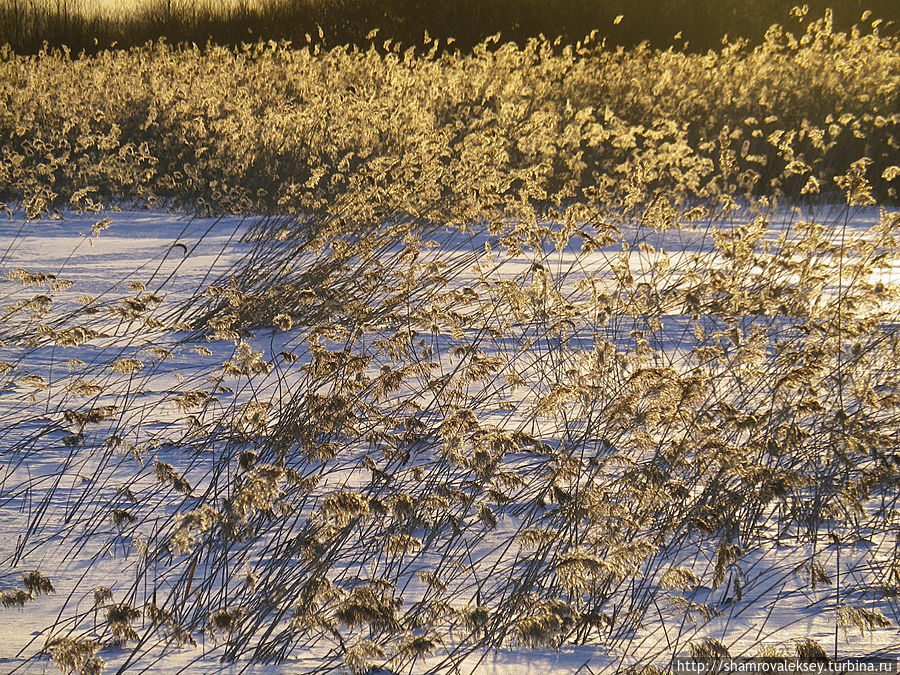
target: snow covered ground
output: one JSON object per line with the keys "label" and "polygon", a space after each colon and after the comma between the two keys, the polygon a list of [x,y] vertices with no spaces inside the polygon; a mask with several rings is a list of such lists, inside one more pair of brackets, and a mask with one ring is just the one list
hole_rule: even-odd
{"label": "snow covered ground", "polygon": [[[0,591],[19,587],[23,573],[38,569],[56,589],[18,608],[0,608],[0,671],[56,673],[57,665],[36,654],[50,637],[65,634],[98,636],[94,589],[108,586],[117,602],[126,598],[134,605],[190,593],[216,597],[220,581],[206,578],[204,569],[228,569],[236,575],[281,550],[268,538],[234,548],[234,564],[171,556],[164,565],[139,546],[171,531],[174,515],[185,512],[183,495],[159,491],[159,462],[192,481],[191,495],[214,495],[222,475],[215,444],[197,438],[221,415],[257,399],[288,406],[291,392],[304,381],[300,368],[312,362],[307,351],[294,363],[282,356],[303,344],[303,328],[260,331],[247,343],[276,367],[253,378],[218,379],[218,396],[202,404],[177,406],[178,397],[209,384],[214,365],[236,358],[235,342],[202,340],[194,329],[169,330],[181,304],[214,282],[222,285],[254,246],[246,237],[253,220],[186,218],[161,211],[109,213],[108,228],[91,232],[100,217],[68,214],[62,220],[0,222],[0,272],[56,275],[28,285],[9,280],[0,286],[3,306],[33,301],[47,309],[9,311],[1,328],[0,362],[9,364],[0,397]],[[879,565],[897,564],[900,539],[881,528],[869,537],[840,544],[785,541],[773,521],[769,538],[760,537],[718,589],[701,583],[679,600],[635,591],[653,579],[641,575],[629,581],[631,598],[654,598],[633,630],[601,632],[593,643],[559,648],[474,650],[456,660],[460,673],[606,673],[631,664],[662,663],[686,652],[688,642],[710,637],[727,644],[733,656],[753,654],[761,644],[788,649],[795,640],[812,638],[831,651],[835,644],[835,584],[808,585],[805,571],[814,560],[829,577],[844,579],[844,597],[883,613],[893,625],[869,631],[841,629],[836,641],[841,656],[900,656],[900,606],[896,597],[859,594],[854,583]],[[143,632],[147,618],[133,622],[140,639],[100,651],[108,672],[316,672],[335,658],[322,645],[292,652],[282,664],[221,663],[223,645],[212,635],[194,634],[197,645],[173,646]],[[583,256],[578,236],[566,247],[538,256],[508,256],[494,243],[490,280],[522,286],[576,302],[591,294],[581,282],[608,269],[621,257],[617,245]],[[675,273],[702,258],[708,266],[718,255],[708,226],[661,232],[622,227],[630,269],[650,275],[662,255]],[[511,578],[521,561],[512,542],[530,515],[513,507],[496,509],[497,524],[469,540],[468,569],[455,593],[464,605],[474,593],[470,580],[495,575]],[[561,364],[547,357],[563,340],[549,333],[529,335],[527,327],[520,333],[484,341],[487,356],[516,357],[523,388],[536,392]],[[437,233],[440,245],[423,254],[420,263],[438,260],[455,270],[447,285],[460,290],[479,286],[475,260],[488,267],[486,234]],[[678,564],[708,579],[717,563],[715,545],[698,537],[662,547],[652,568],[656,573]],[[659,366],[682,367],[694,338],[689,316],[665,313],[656,356]],[[497,399],[495,412],[480,423],[522,431],[524,404],[535,404],[536,393],[511,395],[502,380],[485,387],[484,397]],[[362,448],[321,478],[315,498],[363,485]],[[831,236],[862,234],[879,220],[877,209],[857,210],[845,222],[824,211],[817,218],[831,223]],[[94,410],[117,405],[81,439],[64,413],[86,400]],[[92,302],[99,311],[79,320],[96,334],[82,344],[63,348],[61,333]],[[423,551],[405,577],[410,598],[426,592],[413,573],[441,568],[440,555]],[[412,666],[413,673],[444,667],[455,648],[447,642]],[[637,320],[610,323],[603,337],[621,345],[633,344]],[[443,376],[456,368],[449,338],[431,338]],[[147,303],[158,324],[107,310],[127,306],[129,300]],[[591,350],[598,335],[577,330],[565,339],[568,351]],[[565,436],[565,419],[523,430],[537,438]],[[764,238],[772,243],[796,217],[785,211],[774,218]],[[419,403],[424,418],[434,407],[437,394],[424,388]],[[375,572],[367,560],[346,562],[359,577]],[[107,452],[109,437],[120,437],[134,452]],[[872,282],[895,283],[897,271],[889,268]],[[426,473],[439,471],[435,458],[424,458]],[[527,465],[527,457],[512,457],[510,466]],[[363,350],[382,333],[358,341]],[[738,214],[732,226],[752,219]],[[464,524],[475,529],[475,512]],[[682,612],[685,600],[697,609]]]}

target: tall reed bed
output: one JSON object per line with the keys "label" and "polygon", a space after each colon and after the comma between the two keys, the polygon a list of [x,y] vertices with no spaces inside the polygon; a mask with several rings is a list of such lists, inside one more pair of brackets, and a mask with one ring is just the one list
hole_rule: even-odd
{"label": "tall reed bed", "polygon": [[[829,16],[807,24],[798,37],[775,26],[757,46],[733,44],[703,55],[649,49],[609,50],[590,37],[576,47],[556,48],[549,41],[534,39],[521,46],[487,41],[468,55],[439,53],[433,41],[424,53],[386,43],[389,51],[343,47],[328,50],[259,43],[239,48],[175,48],[162,44],[75,60],[57,51],[30,58],[3,52],[0,74],[6,104],[0,114],[0,200],[23,203],[32,218],[57,208],[90,209],[110,198],[148,203],[168,203],[220,212],[313,214],[368,182],[399,195],[393,209],[416,214],[415,195],[444,195],[449,217],[465,220],[480,215],[479,183],[509,184],[502,198],[512,198],[521,180],[546,180],[549,188],[569,198],[582,195],[626,208],[656,190],[682,203],[746,195],[789,196],[794,199],[838,198],[833,179],[862,157],[868,157],[865,173],[878,200],[896,200],[897,111],[900,70],[896,39],[883,38],[873,26],[835,33]],[[643,194],[619,188],[640,175]]]}

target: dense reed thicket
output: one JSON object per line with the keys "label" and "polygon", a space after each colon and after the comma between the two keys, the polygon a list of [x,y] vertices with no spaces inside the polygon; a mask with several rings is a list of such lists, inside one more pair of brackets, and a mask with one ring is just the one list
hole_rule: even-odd
{"label": "dense reed thicket", "polygon": [[[12,211],[3,229],[0,340],[0,505],[5,511],[0,549],[0,612],[33,611],[58,598],[59,608],[17,657],[21,670],[49,659],[65,673],[118,669],[282,667],[307,673],[471,673],[494,650],[583,650],[592,671],[657,673],[680,654],[875,655],[896,650],[900,573],[897,551],[900,400],[899,215],[882,204],[898,198],[898,42],[869,28],[837,33],[828,15],[793,35],[773,27],[756,47],[734,44],[703,55],[643,48],[610,50],[589,41],[567,48],[537,38],[519,47],[492,40],[465,54],[351,47],[292,49],[277,43],[199,49],[152,46],[76,59],[56,51],[28,57],[6,52],[0,65],[0,192]],[[134,204],[186,207],[212,217],[165,230],[114,207]],[[842,641],[852,629],[872,639]]]}
{"label": "dense reed thicket", "polygon": [[[382,38],[422,47],[423,31],[445,41],[453,37],[458,47],[467,51],[497,31],[507,40],[523,42],[540,34],[573,43],[595,28],[611,46],[634,46],[644,41],[661,48],[674,44],[701,51],[718,47],[723,35],[759,41],[770,25],[790,23],[789,12],[794,3],[787,0],[718,1],[714,0],[511,0],[426,2],[422,0],[227,0],[219,3],[206,0],[145,0],[112,10],[108,5],[97,6],[89,0],[2,0],[0,7],[0,45],[8,41],[18,53],[37,53],[45,41],[52,47],[67,46],[74,52],[91,52],[115,44],[121,47],[137,46],[164,37],[171,43],[187,42],[237,45],[258,40],[290,40],[301,44],[306,34],[315,37],[321,27],[329,44],[366,45],[366,34],[380,28]],[[865,3],[812,0],[805,5],[817,16],[832,6],[839,29],[848,30],[866,8],[888,24],[882,29],[894,35],[900,12],[892,0],[869,0]]]}
{"label": "dense reed thicket", "polygon": [[242,212],[295,212],[334,206],[333,195],[366,180],[394,193],[396,210],[414,212],[420,195],[443,194],[448,217],[465,217],[466,185],[476,174],[507,185],[502,197],[511,197],[522,182],[511,178],[523,172],[555,190],[566,185],[570,198],[585,193],[610,205],[635,200],[619,187],[640,171],[644,190],[664,190],[680,202],[752,194],[788,194],[797,199],[835,192],[834,179],[865,155],[865,174],[879,199],[896,199],[896,175],[890,169],[897,157],[900,61],[898,42],[869,31],[835,32],[828,17],[810,23],[798,37],[774,27],[757,47],[733,45],[703,55],[645,49],[611,50],[589,41],[563,49],[536,38],[521,46],[484,43],[468,55],[404,50],[291,48],[273,43],[238,48],[174,48],[164,44],[73,60],[58,50],[30,58],[5,52],[0,63],[0,78],[5,104],[0,111],[0,199],[26,203],[32,216],[63,205],[79,208],[102,198],[157,200]]}

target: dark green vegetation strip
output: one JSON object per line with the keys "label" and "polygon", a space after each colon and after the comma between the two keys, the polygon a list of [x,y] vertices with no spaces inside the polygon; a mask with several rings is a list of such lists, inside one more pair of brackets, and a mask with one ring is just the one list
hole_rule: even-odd
{"label": "dark green vegetation strip", "polygon": [[541,34],[573,43],[595,28],[611,45],[634,46],[643,41],[665,48],[674,42],[694,50],[717,48],[723,35],[759,41],[772,23],[791,24],[790,11],[795,4],[805,4],[813,15],[821,15],[827,7],[833,7],[838,28],[847,29],[867,10],[888,23],[881,28],[888,34],[895,34],[900,11],[893,0],[868,0],[864,2],[822,0],[800,3],[789,0],[554,0],[449,0],[440,3],[421,0],[244,0],[212,2],[201,0],[149,0],[131,3],[130,12],[117,5],[116,10],[89,8],[77,0],[3,0],[0,4],[0,44],[8,41],[18,53],[37,53],[45,41],[52,47],[67,45],[76,53],[116,45],[127,48],[163,37],[170,41],[237,45],[259,39],[304,41],[306,33],[315,40],[320,26],[328,43],[365,45],[369,31],[380,28],[382,38],[422,47],[424,31],[444,41],[454,37],[457,46],[467,51],[497,31],[506,39],[522,42]]}

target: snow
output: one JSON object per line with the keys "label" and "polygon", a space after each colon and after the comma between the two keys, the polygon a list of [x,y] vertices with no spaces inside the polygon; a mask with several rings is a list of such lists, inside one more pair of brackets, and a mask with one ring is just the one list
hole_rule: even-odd
{"label": "snow", "polygon": [[[181,499],[158,491],[152,463],[166,462],[191,481],[195,496],[217,489],[213,456],[183,451],[195,432],[188,416],[173,405],[172,397],[206,383],[212,364],[231,359],[236,347],[227,341],[198,342],[191,332],[164,331],[101,313],[89,325],[104,335],[66,351],[51,344],[27,345],[17,338],[36,328],[35,320],[13,317],[4,325],[0,360],[15,365],[14,375],[4,376],[0,404],[0,591],[16,588],[23,573],[36,568],[52,580],[56,593],[40,596],[20,609],[0,609],[0,670],[19,673],[56,672],[55,664],[34,656],[47,639],[74,626],[69,616],[91,616],[95,586],[109,586],[116,598],[149,598],[141,557],[133,542],[142,535],[150,541],[179,512]],[[160,211],[110,212],[110,227],[95,236],[90,231],[101,216],[68,214],[60,220],[0,223],[0,275],[19,268],[75,282],[56,294],[47,323],[63,322],[88,294],[105,308],[136,295],[129,282],[138,281],[163,300],[153,316],[172,317],[171,310],[211,283],[226,284],[230,273],[252,252],[252,218],[188,218]],[[530,650],[507,648],[472,653],[459,660],[459,671],[490,674],[595,673],[684,654],[688,640],[710,637],[728,644],[734,656],[752,654],[760,644],[789,646],[793,640],[810,637],[830,647],[834,640],[834,585],[811,589],[802,582],[803,566],[814,558],[831,575],[838,567],[838,547],[826,543],[783,545],[774,531],[771,541],[760,541],[740,562],[740,598],[731,583],[716,590],[701,587],[685,596],[690,602],[715,604],[722,615],[690,625],[674,607],[659,604],[648,612],[644,625],[592,645]],[[165,673],[204,672],[279,674],[315,671],[328,655],[314,649],[277,664],[221,663],[222,647],[207,635],[194,647],[153,645],[154,638],[140,649],[112,648],[100,652],[110,671]],[[587,293],[577,282],[608,268],[616,247],[581,256],[579,239],[564,250],[548,248],[532,257],[508,256],[495,246],[492,281],[507,280],[526,286],[533,283],[535,262],[545,265],[557,293],[573,303]],[[143,466],[130,455],[66,446],[62,429],[46,434],[47,423],[59,422],[73,395],[64,388],[79,379],[99,382],[103,391],[83,397],[95,408],[129,399],[128,411],[92,427],[93,436],[127,432],[127,442],[144,449]],[[631,268],[649,273],[665,250],[674,271],[690,266],[691,256],[716,257],[709,228],[702,225],[658,233],[633,226],[621,229]],[[498,508],[499,522],[492,534],[472,538],[469,556],[475,578],[513,575],[520,555],[512,542],[523,515]],[[459,289],[478,285],[474,259],[482,258],[488,235],[445,232],[421,261],[440,260],[455,270],[449,285]],[[300,377],[281,369],[254,379],[251,389],[245,378],[220,381],[232,390],[206,408],[189,411],[202,424],[226,408],[256,398],[279,401]],[[895,598],[856,598],[881,610],[895,625],[861,635],[854,629],[839,636],[841,654],[900,656],[900,609]],[[484,341],[499,354],[514,355],[526,391],[548,378],[546,352],[554,336],[529,334],[526,326],[519,337]],[[844,542],[840,548],[840,574],[850,581],[874,561],[896,560],[896,541],[881,531],[868,541]],[[684,363],[693,337],[689,316],[664,315],[664,342],[658,349],[675,368]],[[708,577],[715,562],[715,546],[700,540],[657,558],[658,569],[677,564]],[[332,469],[317,489],[318,496],[361,484],[360,451],[339,470]],[[296,332],[276,333],[262,331],[249,343],[270,358],[299,344]],[[188,570],[186,566],[159,571],[153,597],[181,591]],[[861,235],[879,220],[877,209],[856,209],[837,232]],[[126,535],[107,516],[111,508],[127,509],[139,503],[141,518]],[[7,282],[0,289],[3,304],[28,299],[45,290]],[[481,420],[504,428],[517,429],[525,418],[513,408]],[[640,322],[625,320],[608,328],[606,338],[623,345]],[[764,238],[771,243],[797,216],[787,211],[776,213]],[[527,393],[510,399],[501,380],[488,387],[483,394],[520,405],[535,398]],[[136,373],[116,373],[104,365],[121,358],[139,358],[146,367]],[[432,338],[444,375],[453,369],[449,339]],[[416,665],[416,672],[439,667],[454,650],[450,643]],[[405,594],[413,599],[426,588],[408,569]],[[567,346],[589,348],[596,336],[575,333]],[[464,605],[475,593],[471,584],[449,589]],[[900,281],[900,269],[887,269],[877,278],[887,284]],[[360,560],[346,563],[361,579],[371,572]],[[427,553],[416,560],[423,570],[440,561]],[[433,410],[436,393],[419,400],[423,412]],[[156,358],[149,347],[171,348],[172,358]],[[26,375],[41,376],[50,387],[20,379]],[[252,559],[250,543],[234,562]],[[802,217],[835,218],[828,210]],[[753,220],[743,212],[730,225]],[[194,593],[214,593],[213,586],[193,589]],[[200,345],[212,351],[208,356],[191,349]],[[310,362],[303,352],[296,368]],[[546,427],[528,433],[551,435]]]}

